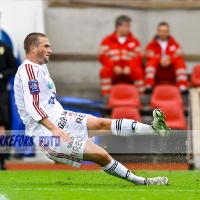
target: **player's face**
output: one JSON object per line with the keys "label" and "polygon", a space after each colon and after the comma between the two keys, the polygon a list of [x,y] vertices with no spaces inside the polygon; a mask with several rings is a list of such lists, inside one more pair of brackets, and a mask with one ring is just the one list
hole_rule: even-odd
{"label": "player's face", "polygon": [[170,31],[168,26],[164,25],[163,25],[159,27],[158,28],[157,34],[160,40],[167,40],[170,35]]}
{"label": "player's face", "polygon": [[37,45],[36,56],[37,61],[41,64],[45,64],[49,62],[49,57],[52,52],[50,44],[48,38],[44,37],[40,37],[39,40],[40,41],[38,47]]}
{"label": "player's face", "polygon": [[123,22],[122,24],[117,27],[117,32],[119,32],[120,36],[127,36],[129,34],[130,30],[130,22]]}

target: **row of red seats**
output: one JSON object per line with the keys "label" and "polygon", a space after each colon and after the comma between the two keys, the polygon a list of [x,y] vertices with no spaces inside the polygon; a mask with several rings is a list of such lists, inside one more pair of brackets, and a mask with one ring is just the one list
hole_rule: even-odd
{"label": "row of red seats", "polygon": [[[150,108],[159,108],[164,111],[166,117],[166,121],[167,125],[173,129],[187,129],[186,121],[183,110],[184,107],[181,95],[179,90],[176,86],[170,85],[157,85],[154,89],[152,94]],[[138,108],[142,108],[140,101],[139,95],[136,88],[132,85],[126,84],[118,84],[114,85],[111,91],[108,102],[108,107],[112,107],[113,109],[111,117],[114,118],[123,118],[134,119],[141,122],[141,117]]]}
{"label": "row of red seats", "polygon": [[[111,91],[108,101],[108,107],[123,106],[128,106],[141,107],[140,98],[137,90],[133,85],[127,84],[118,84],[114,85]],[[159,85],[154,88],[153,93],[151,98],[151,102],[150,106],[153,108],[159,107],[163,105],[175,103],[181,107],[184,107],[182,98],[179,90],[177,86],[171,85]]]}

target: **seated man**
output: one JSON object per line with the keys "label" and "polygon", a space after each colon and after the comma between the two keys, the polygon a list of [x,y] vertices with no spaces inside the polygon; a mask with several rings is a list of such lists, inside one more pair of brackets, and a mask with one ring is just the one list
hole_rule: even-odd
{"label": "seated man", "polygon": [[147,54],[147,60],[145,72],[145,80],[146,78],[145,85],[147,91],[151,91],[154,85],[161,83],[166,83],[177,84],[181,92],[186,92],[188,88],[188,84],[186,66],[184,62],[182,53],[180,45],[176,41],[170,34],[169,24],[165,22],[161,22],[158,26],[157,34],[153,40],[148,44],[146,48]]}
{"label": "seated man", "polygon": [[99,60],[103,67],[100,72],[101,84],[101,91],[102,95],[109,95],[112,85],[118,83],[128,83],[133,84],[133,82],[141,94],[144,90],[143,72],[142,65],[142,55],[141,51],[140,42],[131,34],[130,29],[130,25],[131,19],[127,16],[122,15],[116,19],[116,31],[112,34],[106,37],[102,42],[99,51]]}

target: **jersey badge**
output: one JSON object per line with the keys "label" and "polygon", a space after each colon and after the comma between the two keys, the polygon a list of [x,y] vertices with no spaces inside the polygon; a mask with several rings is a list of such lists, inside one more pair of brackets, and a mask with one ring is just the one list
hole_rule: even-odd
{"label": "jersey badge", "polygon": [[29,89],[31,94],[34,95],[38,94],[40,91],[39,84],[37,80],[35,79],[31,79],[31,81],[30,79],[28,83]]}

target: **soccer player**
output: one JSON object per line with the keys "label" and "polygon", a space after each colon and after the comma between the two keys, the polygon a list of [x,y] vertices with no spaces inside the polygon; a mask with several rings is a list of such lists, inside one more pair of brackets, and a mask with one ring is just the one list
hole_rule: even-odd
{"label": "soccer player", "polygon": [[[165,115],[158,109],[154,110],[153,115],[154,119],[151,126],[137,122],[137,121],[125,119],[115,119],[97,118],[93,116],[82,113],[78,113],[70,111],[64,109],[56,99],[56,90],[55,85],[51,78],[47,68],[45,64],[49,62],[49,57],[52,51],[48,38],[43,33],[31,33],[24,39],[24,47],[26,55],[26,59],[18,69],[15,77],[14,86],[16,104],[21,118],[26,126],[26,133],[32,136],[37,147],[43,150],[43,151],[49,158],[58,162],[63,163],[77,167],[80,167],[82,160],[91,161],[100,165],[105,172],[116,177],[121,178],[137,185],[166,185],[168,181],[167,177],[145,178],[137,176],[130,172],[127,168],[117,161],[112,158],[105,150],[93,143],[92,138],[95,136],[99,136],[107,134],[111,134],[125,137],[133,135],[152,134],[152,135],[169,136],[170,130],[164,122]],[[51,136],[59,137],[61,141],[60,145],[53,145],[49,146],[45,144],[44,140],[46,136],[53,137]]]}

